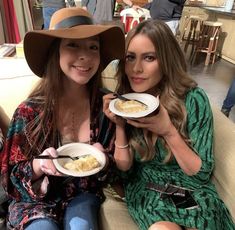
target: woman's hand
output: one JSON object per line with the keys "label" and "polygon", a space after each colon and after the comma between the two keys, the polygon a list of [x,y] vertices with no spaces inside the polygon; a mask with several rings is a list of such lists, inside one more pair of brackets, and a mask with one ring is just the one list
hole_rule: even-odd
{"label": "woman's hand", "polygon": [[104,96],[103,97],[103,111],[105,114],[112,122],[121,127],[125,127],[126,120],[121,117],[116,115],[109,110],[109,104],[111,100],[116,98],[117,97],[112,94],[108,94]]}
{"label": "woman's hand", "polygon": [[100,150],[101,152],[105,152],[104,151],[103,145],[98,142],[97,142],[93,144],[93,146]]}
{"label": "woman's hand", "polygon": [[[103,145],[98,142],[97,142],[93,144],[93,146],[100,150],[102,152],[104,152],[105,151],[103,147]],[[109,163],[109,159],[107,155],[105,153],[106,163],[104,169],[107,167]]]}
{"label": "woman's hand", "polygon": [[[40,177],[43,173],[47,175],[60,176],[64,175],[57,171],[57,170],[52,160],[48,159],[34,159],[32,165],[33,163],[34,175],[35,173],[34,178],[36,179]],[[53,157],[57,157],[58,156],[58,152],[52,147],[45,149],[41,155],[49,155]]]}
{"label": "woman's hand", "polygon": [[137,5],[132,5],[134,6],[130,7],[138,12],[139,11],[144,11],[142,10],[143,8]]}
{"label": "woman's hand", "polygon": [[149,116],[133,120],[128,119],[127,122],[129,124],[138,128],[141,128],[146,129],[151,132],[157,135],[158,136],[163,136],[171,135],[171,132],[175,129],[171,121],[168,113],[166,109],[160,103],[160,108],[158,113],[151,116],[152,115]]}

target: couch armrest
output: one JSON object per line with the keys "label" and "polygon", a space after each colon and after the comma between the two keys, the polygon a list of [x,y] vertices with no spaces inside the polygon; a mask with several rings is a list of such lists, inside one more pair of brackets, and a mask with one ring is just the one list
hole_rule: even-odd
{"label": "couch armrest", "polygon": [[235,170],[235,124],[230,120],[216,107],[212,106],[213,115],[214,119],[214,146],[215,164],[215,168],[213,174],[213,181],[216,186],[218,192],[220,196],[225,203],[229,210],[235,222],[235,198],[234,194],[235,188],[235,182],[234,178]]}

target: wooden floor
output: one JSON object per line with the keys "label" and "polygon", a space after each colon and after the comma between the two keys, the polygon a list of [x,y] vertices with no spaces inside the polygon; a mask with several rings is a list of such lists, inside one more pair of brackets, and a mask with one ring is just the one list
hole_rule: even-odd
{"label": "wooden floor", "polygon": [[[207,66],[204,65],[205,57],[203,55],[197,59],[198,59],[192,66],[189,62],[189,72],[191,75],[196,81],[200,87],[204,89],[208,96],[211,102],[212,103],[216,105],[220,108],[222,107],[223,101],[225,98],[229,87],[232,80],[235,76],[235,65],[223,59],[217,59],[215,63]],[[231,119],[234,123],[235,121],[235,106],[234,106],[230,114],[229,119]],[[189,55],[186,55],[186,59],[189,60]]]}

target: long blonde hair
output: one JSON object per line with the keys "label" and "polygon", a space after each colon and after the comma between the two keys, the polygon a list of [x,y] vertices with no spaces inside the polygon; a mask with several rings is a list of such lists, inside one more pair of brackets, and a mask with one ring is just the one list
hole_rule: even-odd
{"label": "long blonde hair", "polygon": [[[64,90],[64,85],[62,84],[64,75],[60,67],[59,60],[59,53],[60,39],[56,39],[52,45],[49,51],[48,59],[46,63],[45,70],[42,78],[31,93],[28,98],[34,101],[36,101],[37,105],[41,107],[39,110],[40,114],[26,126],[25,131],[27,142],[25,152],[27,157],[31,157],[34,155],[38,155],[42,151],[45,146],[52,146],[57,147],[58,143],[57,125],[57,117],[59,109],[59,99],[62,94]],[[87,85],[90,93],[90,97],[91,113],[95,110],[96,102],[97,98],[98,88],[101,87],[101,74],[103,67],[101,62],[99,68],[95,76],[91,79]]]}
{"label": "long blonde hair", "polygon": [[[186,121],[187,115],[184,101],[186,96],[187,92],[196,87],[197,83],[192,79],[191,79],[187,73],[187,65],[184,54],[181,49],[176,39],[170,29],[164,22],[157,20],[148,20],[142,22],[129,32],[126,41],[126,52],[133,37],[139,34],[146,35],[152,42],[155,48],[157,57],[162,75],[162,79],[156,87],[156,95],[160,95],[161,104],[167,109],[172,122],[183,138],[187,141],[189,141],[186,129]],[[118,90],[122,93],[132,92],[128,79],[125,74],[120,77],[120,73],[124,72],[125,60],[121,60],[118,75],[119,82],[118,85]],[[142,151],[141,157],[143,161],[149,160],[153,158],[155,154],[153,143],[151,141],[153,136],[148,134],[147,137],[147,141],[148,151]],[[164,141],[164,143],[169,153],[165,160],[167,162],[172,158],[172,154]],[[130,136],[130,143],[134,142],[136,137]],[[135,143],[135,148],[138,148]]]}

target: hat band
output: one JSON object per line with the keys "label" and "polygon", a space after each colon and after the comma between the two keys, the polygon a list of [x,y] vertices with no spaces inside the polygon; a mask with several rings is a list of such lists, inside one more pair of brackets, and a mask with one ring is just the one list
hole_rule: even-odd
{"label": "hat band", "polygon": [[92,25],[93,23],[92,19],[88,17],[84,16],[73,16],[68,18],[67,18],[61,21],[54,26],[54,30],[55,29],[70,28],[78,25]]}

